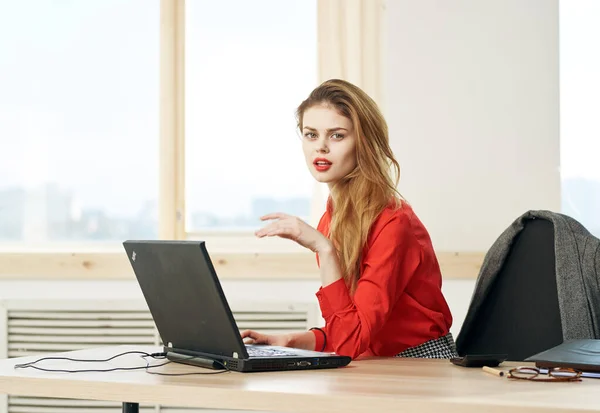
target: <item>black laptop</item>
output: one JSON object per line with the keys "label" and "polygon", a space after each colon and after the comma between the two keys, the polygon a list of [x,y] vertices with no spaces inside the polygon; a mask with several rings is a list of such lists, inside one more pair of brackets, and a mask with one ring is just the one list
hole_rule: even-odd
{"label": "black laptop", "polygon": [[130,241],[123,244],[159,333],[168,359],[173,361],[213,368],[226,368],[231,370],[245,372],[334,368],[348,365],[352,358],[334,354],[282,347],[244,344],[203,241]]}

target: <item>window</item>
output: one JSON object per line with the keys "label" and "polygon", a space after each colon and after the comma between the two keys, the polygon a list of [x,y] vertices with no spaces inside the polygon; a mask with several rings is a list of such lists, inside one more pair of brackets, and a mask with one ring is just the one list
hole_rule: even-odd
{"label": "window", "polygon": [[[383,3],[318,2],[314,0],[87,0],[83,1],[23,0],[0,2],[0,234],[0,278],[131,278],[131,268],[119,244],[125,238],[210,238],[209,250],[220,277],[311,279],[316,276],[314,255],[294,242],[273,238],[259,241],[252,235],[261,214],[277,210],[295,214],[315,225],[325,206],[327,186],[315,183],[305,166],[293,111],[322,78],[340,77],[365,86],[375,96],[380,96],[381,35],[367,27],[382,28]],[[467,271],[456,265],[456,254],[450,252],[443,261],[450,261],[452,272],[463,275],[475,267],[471,262],[462,263]],[[185,36],[185,50],[178,46]],[[185,98],[185,115],[180,111]]]}
{"label": "window", "polygon": [[600,164],[597,159],[600,152],[600,124],[598,120],[598,108],[600,108],[600,52],[597,47],[600,37],[600,3],[596,0],[562,0],[560,4],[560,64],[561,148],[562,202],[563,212],[579,221],[596,236],[600,236]]}
{"label": "window", "polygon": [[126,238],[157,237],[159,79],[159,0],[35,1],[0,2],[0,148],[0,243],[24,243],[28,245],[78,241],[121,241]]}
{"label": "window", "polygon": [[317,84],[317,9],[315,0],[259,0],[250,2],[246,0],[196,0],[186,2],[185,96],[186,112],[185,117],[186,141],[185,145],[186,193],[186,230],[191,233],[223,232],[248,232],[261,226],[259,217],[265,213],[279,211],[309,219],[314,182],[305,165],[295,121],[295,109]]}

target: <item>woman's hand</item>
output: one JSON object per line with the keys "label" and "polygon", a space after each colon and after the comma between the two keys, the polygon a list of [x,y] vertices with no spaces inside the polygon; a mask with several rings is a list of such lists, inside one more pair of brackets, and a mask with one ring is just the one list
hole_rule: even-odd
{"label": "woman's hand", "polygon": [[240,333],[245,344],[260,344],[285,347],[290,347],[310,350],[314,350],[316,340],[312,331],[293,333],[281,335],[270,335],[262,334],[252,330],[246,330]]}
{"label": "woman's hand", "polygon": [[332,251],[332,244],[326,237],[317,230],[306,223],[297,217],[281,213],[272,213],[259,218],[264,221],[269,220],[274,220],[261,229],[256,231],[255,235],[260,238],[267,236],[277,236],[292,240],[316,253],[327,252]]}
{"label": "woman's hand", "polygon": [[262,344],[274,346],[289,347],[292,339],[291,335],[270,335],[262,334],[252,330],[246,330],[241,333],[241,336],[245,344]]}

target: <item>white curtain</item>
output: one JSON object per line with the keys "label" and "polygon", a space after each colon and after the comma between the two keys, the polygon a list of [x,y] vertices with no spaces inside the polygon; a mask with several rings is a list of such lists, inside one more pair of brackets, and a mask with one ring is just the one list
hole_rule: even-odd
{"label": "white curtain", "polygon": [[353,83],[360,87],[372,97],[379,105],[383,105],[382,80],[384,37],[384,13],[385,7],[384,0],[318,0],[318,67],[319,80],[323,81],[332,78],[340,78]]}
{"label": "white curtain", "polygon": [[[383,61],[384,57],[385,19],[384,20],[385,0],[317,0],[317,8],[318,20],[317,26],[318,52],[318,69],[319,83],[332,78],[338,78],[346,80],[358,86],[373,98],[383,112],[384,109]],[[324,210],[328,192],[326,185],[316,183],[314,188],[311,209],[311,224],[316,225]]]}

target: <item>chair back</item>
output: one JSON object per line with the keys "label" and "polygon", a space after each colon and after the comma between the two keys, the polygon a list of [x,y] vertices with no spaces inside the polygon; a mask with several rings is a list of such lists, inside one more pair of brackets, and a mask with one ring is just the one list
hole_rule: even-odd
{"label": "chair back", "polygon": [[510,361],[522,361],[532,355],[563,343],[563,337],[557,290],[554,236],[554,228],[552,222],[544,219],[533,219],[528,221],[522,231],[517,235],[505,261],[475,317],[474,322],[468,332],[461,331],[457,339],[457,350],[460,355],[475,354],[507,354]]}

